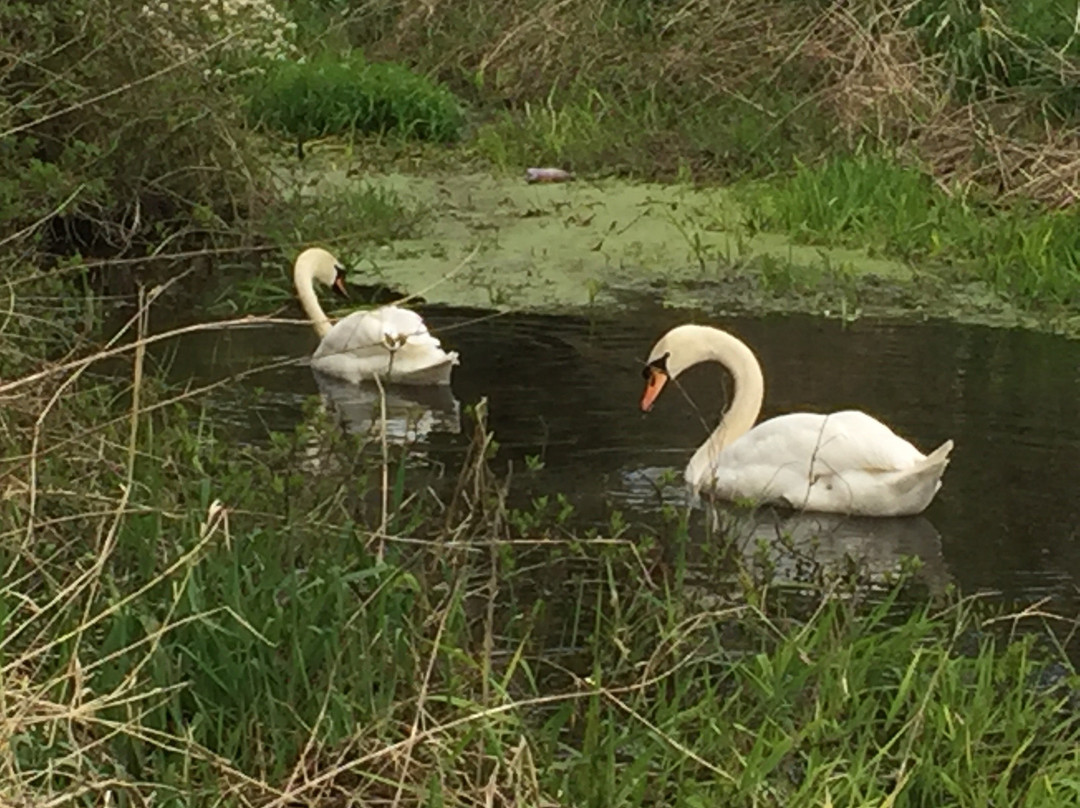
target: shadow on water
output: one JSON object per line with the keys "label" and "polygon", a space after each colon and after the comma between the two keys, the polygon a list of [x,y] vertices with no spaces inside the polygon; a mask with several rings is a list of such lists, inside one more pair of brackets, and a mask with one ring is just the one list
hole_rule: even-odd
{"label": "shadow on water", "polygon": [[[450,459],[464,450],[459,406],[489,399],[489,424],[500,444],[499,457],[521,470],[530,455],[543,460],[543,470],[528,475],[529,495],[564,492],[587,523],[601,523],[613,507],[634,519],[649,519],[682,497],[681,472],[694,448],[706,437],[726,400],[726,380],[713,365],[694,368],[663,396],[649,416],[639,412],[641,363],[655,339],[667,328],[690,319],[722,325],[754,347],[764,368],[767,390],[762,418],[797,410],[862,409],[878,417],[925,451],[952,437],[957,446],[939,496],[921,519],[861,520],[817,516],[794,522],[759,521],[743,524],[746,548],[775,545],[778,531],[818,559],[855,553],[872,568],[890,569],[902,555],[920,556],[932,589],[954,580],[966,592],[997,590],[1007,599],[1050,595],[1074,604],[1080,576],[1080,504],[1074,474],[1080,466],[1080,343],[1046,335],[941,322],[911,323],[860,321],[849,325],[803,316],[709,318],[650,306],[596,320],[431,309],[423,312],[432,330],[463,357],[451,391],[393,391],[387,400],[388,436],[419,441],[428,453]],[[209,404],[213,415],[234,426],[239,436],[258,441],[270,430],[291,430],[301,415],[303,400],[322,391],[351,430],[370,430],[378,401],[377,390],[356,389],[316,376],[300,361],[247,379],[241,386],[262,388],[254,403],[233,385],[218,389]],[[266,327],[192,334],[170,348],[174,377],[208,381],[260,363],[309,356],[317,341],[308,328]]]}

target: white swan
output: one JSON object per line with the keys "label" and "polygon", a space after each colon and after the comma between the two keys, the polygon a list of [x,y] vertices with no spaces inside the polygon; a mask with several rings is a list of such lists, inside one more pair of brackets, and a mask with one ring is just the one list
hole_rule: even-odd
{"label": "white swan", "polygon": [[649,411],[666,382],[701,361],[716,361],[726,366],[734,381],[732,404],[713,433],[695,453],[686,468],[686,480],[696,491],[709,490],[720,499],[782,503],[799,510],[870,516],[898,516],[918,514],[928,506],[939,488],[953,443],[947,440],[927,457],[881,422],[861,411],[843,411],[830,414],[794,413],[776,417],[755,426],[765,392],[761,367],[747,344],[717,328],[685,324],[669,331],[653,347],[644,373],[647,383],[641,403],[642,410]]}
{"label": "white swan", "polygon": [[320,305],[314,287],[316,280],[345,296],[344,269],[331,253],[321,248],[309,248],[299,255],[294,264],[294,281],[299,299],[321,340],[311,359],[312,367],[328,375],[354,383],[378,378],[389,383],[424,385],[448,385],[453,367],[458,364],[458,353],[443,351],[439,340],[430,334],[421,317],[413,311],[390,305],[369,311],[357,311],[343,318],[333,325]]}

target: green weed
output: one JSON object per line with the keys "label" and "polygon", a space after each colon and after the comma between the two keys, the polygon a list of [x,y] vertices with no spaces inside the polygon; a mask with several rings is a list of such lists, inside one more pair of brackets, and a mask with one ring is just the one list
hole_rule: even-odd
{"label": "green weed", "polygon": [[278,61],[253,88],[249,109],[251,117],[261,125],[302,140],[334,134],[376,133],[441,142],[455,141],[460,135],[464,120],[461,104],[447,88],[399,64],[388,62],[369,62],[356,50],[344,56],[326,52],[305,61]]}
{"label": "green weed", "polygon": [[922,0],[910,5],[904,19],[907,24],[917,29],[928,50],[944,57],[944,67],[956,93],[964,100],[979,99],[997,100],[1020,93],[1039,98],[1045,109],[1059,119],[1075,116],[1080,98],[1076,88],[1076,68],[1080,55],[1075,26],[1076,4],[1070,0],[1024,0],[1006,3],[974,3],[963,0]]}
{"label": "green weed", "polygon": [[1080,683],[1050,631],[1033,617],[1005,616],[975,600],[912,606],[902,586],[871,593],[857,572],[822,573],[792,593],[746,571],[722,549],[741,537],[721,531],[707,539],[711,551],[688,561],[697,528],[692,513],[674,510],[650,528],[611,512],[609,533],[575,535],[573,504],[565,495],[537,496],[514,508],[478,404],[472,442],[452,473],[375,438],[344,434],[316,403],[295,431],[244,445],[205,415],[195,390],[173,391],[147,374],[144,351],[132,346],[125,380],[72,380],[57,398],[51,378],[4,383],[5,530],[0,536],[0,652],[3,797],[8,802],[43,796],[61,803],[108,791],[118,803],[157,800],[203,805],[313,801],[333,795],[368,803],[401,794],[403,804],[469,805],[484,787],[518,803],[632,806],[666,804],[1021,804],[1074,799],[1080,722],[1072,705]]}
{"label": "green weed", "polygon": [[792,177],[743,187],[739,195],[754,226],[792,233],[797,240],[808,243],[867,247],[870,251],[915,262],[953,265],[965,277],[986,282],[995,290],[1024,300],[1069,304],[1080,294],[1080,266],[1076,257],[1080,245],[1075,211],[1047,211],[1030,204],[990,205],[976,189],[952,188],[948,194],[926,174],[884,154],[865,153],[830,158],[815,166],[800,165]]}

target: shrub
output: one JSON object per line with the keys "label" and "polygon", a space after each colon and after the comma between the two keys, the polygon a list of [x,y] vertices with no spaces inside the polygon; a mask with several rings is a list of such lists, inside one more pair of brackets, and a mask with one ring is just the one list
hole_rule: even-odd
{"label": "shrub", "polygon": [[294,40],[297,25],[270,0],[218,0],[208,3],[203,0],[152,0],[141,7],[141,13],[155,37],[168,50],[179,58],[189,58],[206,51],[206,73],[220,79],[251,72],[263,72],[268,62],[296,56]]}
{"label": "shrub", "polygon": [[252,93],[250,109],[252,117],[263,126],[283,132],[302,140],[331,134],[360,133],[392,133],[409,138],[446,142],[457,140],[464,122],[460,102],[447,88],[399,64],[368,62],[356,52],[342,58],[327,53],[310,61],[288,61],[275,64]]}
{"label": "shrub", "polygon": [[0,231],[10,234],[0,244],[23,259],[37,254],[113,256],[136,253],[188,235],[201,242],[245,216],[262,188],[257,169],[247,158],[235,102],[204,80],[205,63],[184,60],[158,39],[139,0],[49,0],[39,3],[0,4],[0,50],[11,57],[0,76]]}

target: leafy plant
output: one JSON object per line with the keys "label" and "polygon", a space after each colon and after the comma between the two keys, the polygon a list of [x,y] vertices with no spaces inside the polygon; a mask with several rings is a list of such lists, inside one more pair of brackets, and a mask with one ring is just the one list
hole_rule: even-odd
{"label": "leafy plant", "polygon": [[203,244],[226,237],[226,232],[267,189],[247,149],[248,140],[232,99],[207,88],[201,62],[189,61],[165,47],[137,0],[45,0],[39,3],[7,3],[0,6],[0,49],[11,57],[0,77],[0,225],[4,247],[21,255],[103,257],[138,254],[165,244]]}
{"label": "leafy plant", "polygon": [[261,125],[303,140],[334,134],[376,133],[448,143],[460,137],[464,119],[461,103],[446,87],[412,71],[403,65],[390,62],[369,62],[356,50],[341,57],[327,52],[307,61],[279,61],[253,86],[249,108],[251,117]]}

